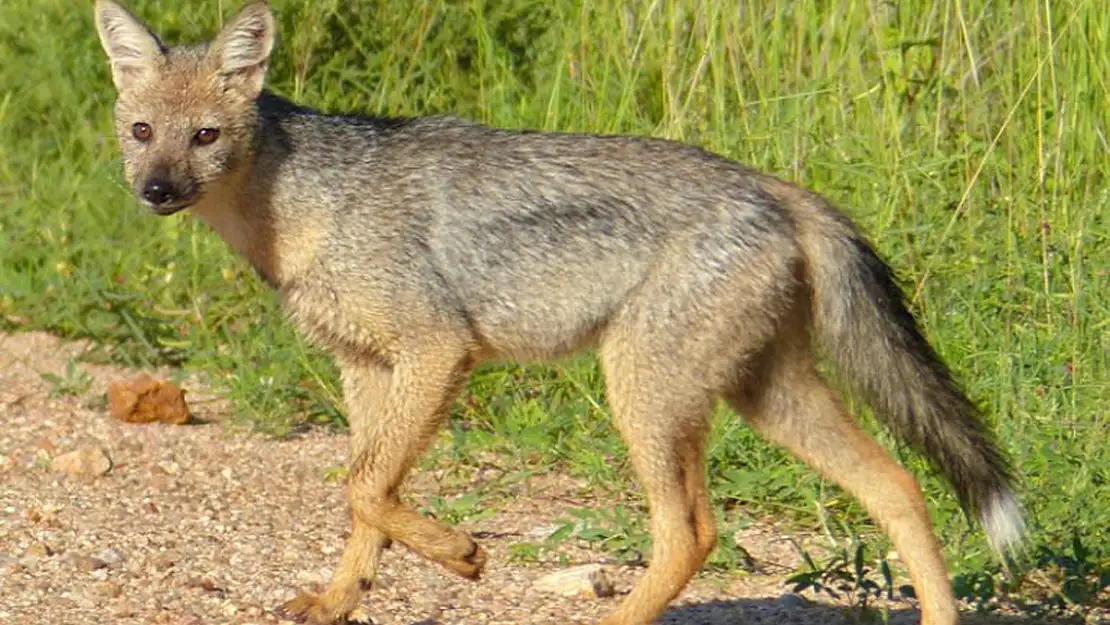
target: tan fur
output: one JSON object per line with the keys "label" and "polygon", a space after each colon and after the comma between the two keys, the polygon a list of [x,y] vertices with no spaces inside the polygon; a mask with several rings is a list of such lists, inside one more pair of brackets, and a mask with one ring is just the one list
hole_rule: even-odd
{"label": "tan fur", "polygon": [[[405,476],[438,430],[468,373],[479,361],[552,359],[596,347],[614,419],[650,503],[653,549],[647,573],[603,625],[640,625],[650,622],[679,594],[717,543],[713,517],[702,474],[708,414],[715,399],[723,398],[756,429],[856,496],[890,536],[912,575],[926,625],[951,625],[957,614],[941,552],[915,480],[854,424],[814,369],[814,344],[819,345],[898,436],[921,450],[952,483],[963,504],[980,514],[1000,552],[1016,544],[1021,524],[1006,463],[971,404],[921,335],[885,265],[845,216],[816,195],[692,147],[644,138],[508,132],[442,117],[399,120],[322,115],[261,91],[275,27],[265,2],[247,3],[208,46],[166,49],[146,27],[111,0],[96,0],[97,26],[117,84],[116,121],[127,181],[152,211],[164,215],[188,208],[219,234],[277,290],[292,320],[307,337],[332,351],[340,367],[350,427],[350,537],[326,593],[301,595],[282,606],[285,614],[316,624],[343,622],[375,579],[382,548],[395,541],[469,579],[479,578],[486,556],[470,537],[401,505],[397,492]],[[138,139],[134,124],[147,124],[152,135]]]}

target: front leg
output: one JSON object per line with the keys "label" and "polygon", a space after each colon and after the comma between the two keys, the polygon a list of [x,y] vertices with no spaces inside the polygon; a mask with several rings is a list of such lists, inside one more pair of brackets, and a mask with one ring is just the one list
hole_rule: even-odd
{"label": "front leg", "polygon": [[421,556],[439,562],[464,577],[477,578],[486,557],[469,537],[402,505],[397,496],[398,487],[443,422],[470,368],[470,355],[459,340],[426,341],[405,351],[391,368],[368,358],[340,361],[350,424],[350,471],[347,484],[353,529],[327,591],[321,595],[301,594],[281,607],[281,614],[312,624],[343,623],[375,579],[382,549],[389,539],[405,545]]}

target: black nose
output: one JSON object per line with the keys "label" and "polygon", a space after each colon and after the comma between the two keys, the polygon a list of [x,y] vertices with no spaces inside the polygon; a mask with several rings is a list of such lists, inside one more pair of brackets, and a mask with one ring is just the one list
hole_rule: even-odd
{"label": "black nose", "polygon": [[157,179],[150,179],[145,184],[142,191],[142,196],[145,200],[153,205],[162,205],[170,203],[177,199],[177,194],[171,183],[165,180]]}

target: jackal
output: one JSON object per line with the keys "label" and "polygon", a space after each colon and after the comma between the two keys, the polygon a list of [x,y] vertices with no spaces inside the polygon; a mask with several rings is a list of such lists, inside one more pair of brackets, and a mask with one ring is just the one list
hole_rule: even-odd
{"label": "jackal", "polygon": [[263,90],[275,27],[268,4],[250,1],[205,45],[170,47],[113,0],[96,0],[95,21],[118,94],[114,112],[126,179],[148,210],[165,216],[187,208],[227,241],[277,291],[290,317],[304,334],[333,353],[340,368],[350,428],[349,502],[353,530],[326,593],[299,595],[279,609],[312,624],[344,621],[375,577],[383,547],[393,540],[467,578],[478,578],[486,556],[472,539],[399,503],[398,487],[445,417],[469,371],[482,360],[547,360],[594,348],[606,377],[608,404],[650,505],[651,565],[632,591],[602,622],[606,625],[644,624],[652,621],[692,578],[716,543],[713,515],[702,475],[707,415],[720,397],[762,435],[785,448],[855,496],[890,535],[912,578],[927,625],[949,625],[958,619],[947,572],[918,485],[847,415],[814,366],[818,346],[898,437],[920,450],[949,481],[966,509],[976,513],[999,553],[1017,545],[1023,530],[1008,461],[992,441],[980,415],[923,337],[887,267],[848,218],[814,193],[696,148],[659,139],[499,130],[447,117],[394,119],[317,113]]}

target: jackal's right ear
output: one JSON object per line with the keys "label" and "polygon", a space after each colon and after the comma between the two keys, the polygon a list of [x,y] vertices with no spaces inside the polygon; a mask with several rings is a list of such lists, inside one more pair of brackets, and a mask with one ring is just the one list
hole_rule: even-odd
{"label": "jackal's right ear", "polygon": [[96,26],[102,46],[110,60],[113,80],[117,90],[123,90],[130,86],[135,80],[151,70],[156,59],[165,53],[165,48],[151,30],[120,5],[110,0],[95,0],[95,16]]}

